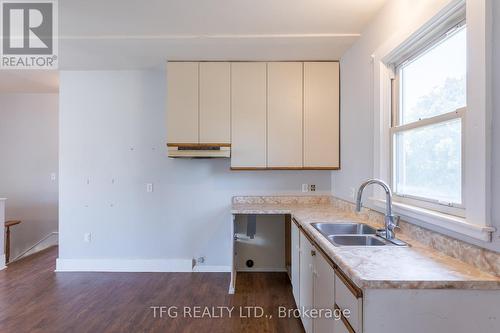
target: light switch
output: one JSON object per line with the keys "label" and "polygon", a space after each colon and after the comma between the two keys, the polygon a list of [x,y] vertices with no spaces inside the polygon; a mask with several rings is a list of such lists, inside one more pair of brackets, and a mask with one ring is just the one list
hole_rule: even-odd
{"label": "light switch", "polygon": [[146,191],[149,193],[153,192],[153,183],[147,183],[146,186]]}
{"label": "light switch", "polygon": [[51,181],[55,181],[56,179],[56,173],[54,172],[50,174]]}

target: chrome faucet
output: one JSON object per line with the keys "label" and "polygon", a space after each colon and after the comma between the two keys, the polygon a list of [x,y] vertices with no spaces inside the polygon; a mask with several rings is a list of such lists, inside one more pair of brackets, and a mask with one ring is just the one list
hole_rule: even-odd
{"label": "chrome faucet", "polygon": [[393,215],[392,210],[392,192],[388,184],[381,180],[377,179],[369,179],[361,184],[357,192],[356,209],[357,213],[361,211],[362,203],[362,196],[364,188],[368,185],[375,184],[382,186],[385,191],[386,195],[386,203],[385,226],[385,233],[384,238],[390,240],[394,240],[395,236],[394,229],[399,226],[399,216]]}

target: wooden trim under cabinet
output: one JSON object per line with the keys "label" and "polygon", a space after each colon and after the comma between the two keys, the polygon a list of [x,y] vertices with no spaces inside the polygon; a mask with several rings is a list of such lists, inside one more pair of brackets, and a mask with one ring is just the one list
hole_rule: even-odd
{"label": "wooden trim under cabinet", "polygon": [[229,143],[167,143],[167,147],[231,147],[231,144]]}
{"label": "wooden trim under cabinet", "polygon": [[344,325],[346,328],[350,333],[356,333],[355,331],[350,324],[348,320],[346,319],[342,313],[342,311],[339,306],[335,303],[334,305],[334,309],[340,312],[341,316],[341,320]]}
{"label": "wooden trim under cabinet", "polygon": [[257,171],[284,170],[299,171],[304,170],[340,170],[340,168],[338,167],[231,167],[231,170],[236,171]]}
{"label": "wooden trim under cabinet", "polygon": [[351,281],[340,269],[335,269],[335,273],[339,278],[346,286],[348,289],[357,299],[362,298],[363,294],[362,290]]}

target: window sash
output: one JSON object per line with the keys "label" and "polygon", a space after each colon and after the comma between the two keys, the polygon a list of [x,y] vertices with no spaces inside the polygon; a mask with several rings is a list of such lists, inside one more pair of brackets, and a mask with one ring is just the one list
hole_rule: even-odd
{"label": "window sash", "polygon": [[460,17],[447,29],[442,33],[437,35],[437,36],[426,41],[426,43],[415,52],[409,54],[405,57],[401,58],[398,62],[394,64],[394,69],[399,73],[400,69],[409,64],[438,45],[444,41],[450,36],[454,34],[466,26],[466,21],[465,17]]}
{"label": "window sash", "polygon": [[[465,163],[464,152],[465,144],[464,125],[466,108],[461,108],[454,111],[436,116],[419,120],[414,122],[398,126],[392,126],[390,129],[390,137],[391,179],[391,186],[395,191],[394,196],[396,201],[426,209],[438,211],[447,214],[463,217],[465,217],[465,171],[464,173]],[[416,129],[449,121],[456,119],[461,119],[461,142],[462,156],[461,165],[462,170],[461,175],[461,180],[462,184],[461,189],[462,204],[441,201],[434,199],[423,197],[398,193],[395,187],[396,181],[396,166],[397,160],[396,156],[395,139],[397,133],[405,132],[411,130]],[[396,116],[393,111],[393,122],[395,121],[394,117]],[[393,100],[395,99],[393,94]]]}

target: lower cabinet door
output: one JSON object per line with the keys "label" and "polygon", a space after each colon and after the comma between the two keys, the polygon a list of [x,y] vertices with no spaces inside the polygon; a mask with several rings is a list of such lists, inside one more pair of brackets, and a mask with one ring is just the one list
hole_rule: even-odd
{"label": "lower cabinet door", "polygon": [[[302,311],[305,309],[313,309],[313,270],[315,249],[303,233],[300,233],[300,243],[301,249],[300,253],[299,288],[299,310]],[[306,333],[313,333],[313,322],[311,318],[303,316],[302,318],[302,322]]]}
{"label": "lower cabinet door", "polygon": [[[333,332],[336,333],[351,333],[351,331],[347,329],[347,328],[343,322],[342,320],[332,320],[334,321],[333,326]],[[330,332],[332,332],[331,330]]]}
{"label": "lower cabinet door", "polygon": [[300,263],[300,231],[296,224],[292,220],[291,227],[291,272],[292,290],[296,305],[299,306],[300,302],[300,269],[299,271]]}
{"label": "lower cabinet door", "polygon": [[330,311],[326,311],[328,310],[334,311],[335,301],[334,302],[335,292],[334,288],[335,280],[335,275],[334,270],[326,260],[319,252],[314,257],[314,289],[313,294],[314,304],[314,308],[323,314],[314,319],[313,328],[314,326],[314,333],[323,333],[332,332],[334,327],[334,318],[330,318],[324,314]]}

